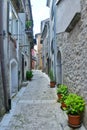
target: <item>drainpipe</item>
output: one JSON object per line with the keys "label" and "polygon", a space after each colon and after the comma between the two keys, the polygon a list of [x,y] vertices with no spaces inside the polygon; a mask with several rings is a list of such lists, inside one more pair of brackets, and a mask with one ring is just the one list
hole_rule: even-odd
{"label": "drainpipe", "polygon": [[0,56],[1,68],[1,72],[3,85],[4,97],[4,104],[6,111],[10,110],[8,108],[8,101],[7,88],[6,77],[5,72],[5,68],[4,55],[4,48],[3,35],[3,0],[0,0]]}
{"label": "drainpipe", "polygon": [[[49,75],[50,67],[50,36],[49,34],[48,37],[48,56],[49,60],[48,63],[49,61],[48,65],[49,63],[48,68],[48,73]],[[48,33],[50,34],[50,30],[49,19],[48,21],[47,28],[49,32]]]}
{"label": "drainpipe", "polygon": [[57,67],[56,69],[57,65],[57,49],[56,36],[56,0],[54,0],[54,69],[55,81],[56,79],[56,75]]}

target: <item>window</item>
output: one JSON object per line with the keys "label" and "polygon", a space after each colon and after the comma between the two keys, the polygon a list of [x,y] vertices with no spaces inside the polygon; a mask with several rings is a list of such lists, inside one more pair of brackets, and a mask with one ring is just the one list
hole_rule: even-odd
{"label": "window", "polygon": [[52,38],[51,47],[51,51],[53,55],[54,52],[54,47],[53,40]]}

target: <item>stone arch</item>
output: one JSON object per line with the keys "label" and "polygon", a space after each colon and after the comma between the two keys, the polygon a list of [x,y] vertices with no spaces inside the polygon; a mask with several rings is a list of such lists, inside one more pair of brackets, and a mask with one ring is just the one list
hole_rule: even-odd
{"label": "stone arch", "polygon": [[10,61],[10,93],[11,97],[18,92],[18,64],[16,60],[14,59]]}
{"label": "stone arch", "polygon": [[62,67],[61,56],[61,52],[62,51],[58,50],[57,55],[57,84],[62,84]]}

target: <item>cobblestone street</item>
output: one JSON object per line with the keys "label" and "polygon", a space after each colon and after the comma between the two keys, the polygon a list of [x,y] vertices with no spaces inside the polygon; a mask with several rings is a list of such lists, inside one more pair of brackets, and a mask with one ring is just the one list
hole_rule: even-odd
{"label": "cobblestone street", "polygon": [[[40,71],[34,71],[34,76],[31,82],[28,82],[28,84],[25,88],[24,86],[13,99],[12,102],[12,109],[9,113],[4,116],[0,124],[0,130],[73,130],[69,128],[67,124],[67,118],[63,111],[60,109],[60,105],[61,104],[57,103],[56,90],[55,88],[50,88],[49,84],[49,80],[48,76]],[[85,130],[83,127],[79,130]]]}

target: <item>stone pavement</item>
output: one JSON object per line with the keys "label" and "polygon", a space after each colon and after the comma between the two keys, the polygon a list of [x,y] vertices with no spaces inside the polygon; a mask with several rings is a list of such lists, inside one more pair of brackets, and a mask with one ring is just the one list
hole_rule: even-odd
{"label": "stone pavement", "polygon": [[[0,123],[0,130],[73,130],[72,128],[68,127],[67,122],[67,116],[64,111],[62,111],[60,107],[60,103],[57,102],[56,92],[56,88],[50,88],[49,84],[49,80],[48,76],[40,71],[34,71],[34,76],[32,81],[27,83],[29,84],[25,87],[23,87],[13,99],[12,102],[12,108],[8,114],[5,114],[5,115]],[[82,126],[81,128],[75,130],[87,130]]]}

